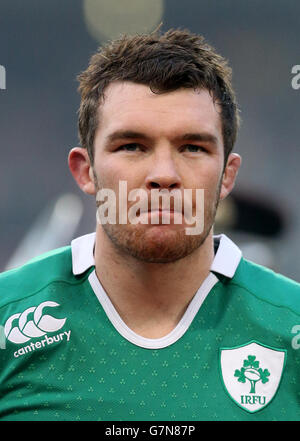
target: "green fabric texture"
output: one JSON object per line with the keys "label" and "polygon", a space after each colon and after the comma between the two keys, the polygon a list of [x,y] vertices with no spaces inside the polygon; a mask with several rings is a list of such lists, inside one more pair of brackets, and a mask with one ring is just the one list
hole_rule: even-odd
{"label": "green fabric texture", "polygon": [[[81,420],[126,421],[193,421],[300,420],[300,384],[299,380],[300,352],[292,346],[293,327],[300,324],[300,289],[298,284],[265,268],[242,259],[233,279],[223,278],[213,287],[184,335],[168,347],[153,350],[140,347],[126,340],[113,326],[87,280],[92,268],[79,277],[72,274],[71,247],[65,247],[35,259],[22,267],[2,274],[0,278],[0,326],[5,335],[0,352],[0,420],[63,421]],[[220,349],[237,347],[251,341],[286,351],[286,360],[279,387],[271,402],[253,414],[240,406],[229,396],[224,385],[220,368]],[[232,373],[232,385],[245,380],[244,372],[237,364],[238,374]],[[261,379],[266,383],[272,370],[265,369]],[[254,370],[256,361],[251,354],[246,361]],[[41,336],[27,337],[38,330]],[[18,343],[11,340],[26,340]]]}

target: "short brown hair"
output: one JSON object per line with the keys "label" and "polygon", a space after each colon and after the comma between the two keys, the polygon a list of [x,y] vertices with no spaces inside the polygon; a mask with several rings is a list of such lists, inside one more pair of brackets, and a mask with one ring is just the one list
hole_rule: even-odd
{"label": "short brown hair", "polygon": [[81,146],[87,148],[92,164],[94,156],[94,140],[99,121],[99,104],[103,102],[105,88],[114,81],[129,81],[149,86],[154,93],[162,93],[182,88],[207,89],[221,108],[225,163],[235,143],[239,124],[239,118],[235,95],[231,83],[231,69],[224,58],[218,54],[205,40],[201,35],[194,34],[187,30],[171,29],[161,35],[158,30],[150,34],[130,36],[126,35],[103,46],[91,57],[88,68],[78,76],[81,99],[78,122],[79,135]]}

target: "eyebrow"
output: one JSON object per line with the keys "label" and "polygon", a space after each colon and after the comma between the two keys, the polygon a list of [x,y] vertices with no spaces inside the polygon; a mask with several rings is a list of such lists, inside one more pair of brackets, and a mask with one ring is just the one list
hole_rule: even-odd
{"label": "eyebrow", "polygon": [[206,132],[203,132],[199,133],[187,133],[182,136],[179,136],[175,138],[175,140],[190,141],[204,142],[214,144],[218,144],[218,138],[214,135],[210,133]]}
{"label": "eyebrow", "polygon": [[[140,139],[149,141],[152,138],[140,132],[129,130],[118,130],[106,136],[106,144],[108,144],[117,141],[128,139]],[[218,144],[218,138],[214,135],[210,133],[206,132],[201,132],[197,133],[186,133],[183,135],[176,136],[173,140],[176,142],[183,141],[190,141],[203,142],[210,143],[216,145]]]}
{"label": "eyebrow", "polygon": [[106,138],[106,143],[108,144],[119,140],[128,139],[141,139],[150,140],[150,137],[149,137],[142,133],[130,130],[119,130],[109,134]]}

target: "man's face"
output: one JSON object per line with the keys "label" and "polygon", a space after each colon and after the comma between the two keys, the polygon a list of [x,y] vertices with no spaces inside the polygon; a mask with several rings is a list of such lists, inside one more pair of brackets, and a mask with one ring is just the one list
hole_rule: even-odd
{"label": "man's face", "polygon": [[[114,190],[117,196],[119,191],[119,181],[127,181],[127,192],[136,189],[144,189],[149,196],[152,189],[178,190],[182,193],[184,189],[191,189],[195,195],[195,189],[204,189],[204,229],[200,235],[187,235],[185,231],[186,223],[175,225],[171,218],[171,224],[152,224],[150,216],[148,224],[118,224],[118,203],[117,206],[117,224],[106,224],[101,226],[118,251],[133,256],[141,261],[161,263],[173,262],[190,254],[201,246],[211,230],[213,224],[222,186],[222,178],[224,162],[224,151],[220,111],[207,90],[180,89],[172,92],[156,94],[147,86],[129,82],[118,82],[110,84],[106,91],[104,103],[100,107],[100,122],[95,136],[93,173],[95,177],[96,190],[107,188]],[[193,201],[194,214],[196,201],[194,196]],[[128,209],[135,202],[128,202]]]}

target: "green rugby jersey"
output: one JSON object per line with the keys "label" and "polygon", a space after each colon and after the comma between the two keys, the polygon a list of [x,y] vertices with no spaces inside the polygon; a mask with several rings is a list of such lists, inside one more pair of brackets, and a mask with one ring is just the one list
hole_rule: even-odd
{"label": "green rugby jersey", "polygon": [[158,339],[150,339],[139,336],[124,323],[102,287],[95,273],[93,252],[95,237],[94,233],[74,240],[71,245],[46,254],[17,269],[2,273],[0,277],[0,323],[1,327],[0,352],[0,420],[96,420],[113,421],[274,420],[300,420],[300,285],[265,268],[245,260],[237,246],[226,235],[215,236],[215,256],[210,273],[197,292],[177,326],[168,335]]}

